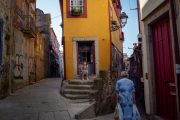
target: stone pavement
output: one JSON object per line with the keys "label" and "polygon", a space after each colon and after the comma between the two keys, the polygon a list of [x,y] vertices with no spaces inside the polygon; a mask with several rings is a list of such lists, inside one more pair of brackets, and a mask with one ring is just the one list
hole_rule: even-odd
{"label": "stone pavement", "polygon": [[8,97],[2,100],[0,100],[0,120],[71,120],[73,119],[75,114],[76,114],[83,109],[90,105],[91,104],[87,102],[85,103],[76,103],[70,100],[68,100],[63,97],[59,94],[61,80],[59,79],[44,79],[46,80],[38,81],[40,82],[30,86],[26,87],[17,91]]}

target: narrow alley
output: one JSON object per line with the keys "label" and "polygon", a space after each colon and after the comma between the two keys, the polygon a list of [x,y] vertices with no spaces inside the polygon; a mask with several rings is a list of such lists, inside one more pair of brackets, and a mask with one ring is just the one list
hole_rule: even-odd
{"label": "narrow alley", "polygon": [[180,120],[180,31],[180,4],[180,0],[46,0],[0,0],[0,120]]}

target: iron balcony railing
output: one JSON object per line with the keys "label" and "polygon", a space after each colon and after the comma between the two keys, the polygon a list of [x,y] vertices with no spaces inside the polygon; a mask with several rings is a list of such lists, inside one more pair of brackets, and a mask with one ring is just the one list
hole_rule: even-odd
{"label": "iron balcony railing", "polygon": [[16,7],[16,12],[22,19],[23,17],[23,12],[17,5]]}
{"label": "iron balcony railing", "polygon": [[37,2],[35,1],[37,0],[26,0],[26,2],[33,3]]}
{"label": "iron balcony railing", "polygon": [[32,17],[31,15],[24,15],[24,26],[23,31],[24,33],[29,35],[31,37],[35,37],[35,21]]}

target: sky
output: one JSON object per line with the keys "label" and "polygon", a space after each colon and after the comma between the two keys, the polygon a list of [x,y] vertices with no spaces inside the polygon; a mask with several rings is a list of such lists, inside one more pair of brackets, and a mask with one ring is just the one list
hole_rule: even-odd
{"label": "sky", "polygon": [[[122,10],[127,14],[129,18],[128,18],[126,26],[123,28],[125,39],[123,48],[123,52],[128,54],[130,56],[132,54],[133,50],[132,51],[133,45],[133,43],[137,43],[138,25],[138,23],[137,10],[130,10],[136,8],[137,8],[136,1],[138,0],[120,0],[122,5]],[[36,3],[37,8],[39,8],[45,12],[43,13],[50,13],[51,15],[52,20],[52,24],[51,26],[53,27],[56,34],[58,40],[61,45],[62,31],[60,25],[62,21],[61,20],[60,9],[59,4],[59,0],[37,0],[37,5]],[[62,46],[60,49],[62,50]]]}
{"label": "sky", "polygon": [[133,51],[132,47],[133,49],[133,43],[137,43],[138,42],[137,38],[138,32],[138,19],[137,10],[130,10],[136,8],[137,8],[137,0],[120,0],[121,2],[122,7],[122,11],[126,12],[126,13],[128,16],[127,24],[126,25],[123,29],[125,40],[123,46],[123,52],[128,54],[129,57],[132,53]]}

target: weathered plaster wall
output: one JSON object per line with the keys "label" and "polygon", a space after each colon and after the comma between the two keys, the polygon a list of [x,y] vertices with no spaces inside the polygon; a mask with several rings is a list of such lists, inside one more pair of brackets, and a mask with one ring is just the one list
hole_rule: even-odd
{"label": "weathered plaster wall", "polygon": [[13,56],[12,58],[14,62],[13,67],[13,77],[14,89],[16,89],[24,86],[25,85],[29,84],[33,82],[35,82],[35,62],[34,47],[35,39],[31,38],[29,38],[25,37],[23,33],[17,29],[14,29],[14,47],[13,45],[14,51]]}
{"label": "weathered plaster wall", "polygon": [[11,1],[7,0],[1,0],[0,3],[0,20],[1,28],[2,26],[0,33],[1,31],[0,38],[1,46],[0,50],[2,57],[3,58],[0,58],[2,62],[0,64],[1,64],[0,67],[1,68],[0,71],[0,98],[3,97],[7,96],[9,92],[9,84],[10,86],[9,77],[9,43],[10,37],[6,37],[9,36],[11,31],[10,30],[10,6],[9,2]]}
{"label": "weathered plaster wall", "polygon": [[2,47],[3,45],[3,52],[2,50],[3,54],[3,62],[6,62],[7,58],[7,47],[9,47],[8,44],[9,44],[7,40],[5,40],[6,35],[9,34],[10,34],[11,30],[10,32],[10,6],[9,2],[11,1],[7,0],[3,1],[5,0],[2,1],[2,0],[0,2],[0,12],[1,10],[0,15],[0,19],[4,20],[3,21],[3,38],[4,38],[2,42],[3,43]]}

